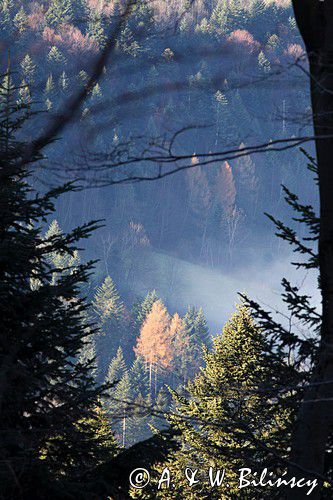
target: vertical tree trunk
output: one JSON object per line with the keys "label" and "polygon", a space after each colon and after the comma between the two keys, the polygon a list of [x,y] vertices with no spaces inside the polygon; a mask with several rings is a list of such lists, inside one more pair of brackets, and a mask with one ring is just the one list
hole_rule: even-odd
{"label": "vertical tree trunk", "polygon": [[156,364],[155,369],[155,374],[154,389],[154,396],[156,400],[157,392],[157,373],[158,367]]}
{"label": "vertical tree trunk", "polygon": [[126,414],[124,409],[123,423],[122,430],[122,446],[125,447],[126,443]]}
{"label": "vertical tree trunk", "polygon": [[[296,19],[305,42],[310,64],[313,116],[319,174],[320,204],[320,230],[319,253],[320,281],[322,296],[322,320],[320,349],[312,381],[313,385],[306,391],[299,413],[293,436],[291,459],[300,467],[316,474],[324,474],[325,451],[329,435],[332,430],[333,418],[333,255],[333,141],[331,137],[333,133],[333,3],[329,0],[322,2],[318,0],[293,0]],[[304,498],[303,489],[292,489],[288,498],[299,499]],[[291,472],[298,477],[310,475],[296,467]],[[311,499],[320,498],[320,488],[316,488],[312,494]]]}
{"label": "vertical tree trunk", "polygon": [[152,395],[152,364],[150,361],[149,366],[149,390],[151,397]]}

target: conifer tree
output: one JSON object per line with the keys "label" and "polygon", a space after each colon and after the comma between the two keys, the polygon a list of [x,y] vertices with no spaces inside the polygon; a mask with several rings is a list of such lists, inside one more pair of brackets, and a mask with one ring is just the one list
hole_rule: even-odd
{"label": "conifer tree", "polygon": [[72,6],[71,4],[71,0],[53,0],[50,5],[46,13],[46,20],[49,26],[56,28],[60,25],[70,22],[73,16]]}
{"label": "conifer tree", "polygon": [[[276,396],[293,373],[293,367],[289,366],[284,356],[277,356],[261,329],[255,324],[247,308],[242,304],[225,326],[222,335],[215,337],[212,352],[206,351],[204,358],[205,364],[200,373],[188,386],[188,397],[174,395],[177,412],[169,418],[181,433],[181,449],[170,458],[169,466],[178,471],[176,485],[178,497],[195,498],[205,498],[238,497],[238,469],[245,466],[257,470],[276,465],[274,457],[261,448],[258,442],[270,446],[283,457],[287,455],[292,419],[293,396],[285,394],[281,397]],[[227,480],[218,488],[212,488],[209,484],[207,472],[210,466],[227,470]],[[195,489],[188,488],[183,472],[186,467],[199,468],[201,480]],[[160,497],[171,498],[167,491],[163,490]],[[274,492],[268,491],[274,496]]]}
{"label": "conifer tree", "polygon": [[95,378],[97,366],[96,365],[96,348],[95,344],[94,335],[92,334],[86,338],[82,347],[79,353],[78,358],[78,359],[81,364],[90,366],[91,373]]}
{"label": "conifer tree", "polygon": [[52,70],[58,70],[60,65],[64,64],[65,63],[65,59],[62,53],[56,46],[52,46],[47,55],[47,61],[50,63]]}
{"label": "conifer tree", "polygon": [[127,439],[131,432],[131,426],[130,428],[133,402],[130,379],[128,371],[126,370],[121,377],[109,391],[108,397],[106,401],[109,416],[113,422],[113,426],[118,442],[124,447],[128,445],[129,443]]}
{"label": "conifer tree", "polygon": [[189,306],[183,319],[184,327],[187,333],[188,339],[188,348],[186,352],[187,377],[191,379],[197,372],[202,362],[203,347],[209,347],[211,343],[210,339],[209,330],[202,308],[198,309]]}
{"label": "conifer tree", "polygon": [[99,84],[97,82],[93,87],[91,91],[90,98],[92,103],[95,103],[101,100],[102,96],[102,92]]}
{"label": "conifer tree", "polygon": [[202,307],[200,307],[196,314],[194,319],[193,330],[193,335],[196,341],[199,345],[206,346],[210,346],[211,340],[208,326],[207,321],[204,315]]}
{"label": "conifer tree", "polygon": [[[48,440],[45,446],[41,451],[41,461],[51,464],[58,476],[64,475],[79,476],[81,472],[97,466],[113,458],[119,451],[119,446],[115,438],[113,429],[111,429],[110,420],[101,402],[98,399],[89,416],[81,418],[75,423],[76,437],[77,441],[75,449],[72,448],[71,444],[61,432],[57,435]],[[80,488],[77,493],[82,495],[82,489]],[[67,446],[66,453],[63,453],[63,448]]]}
{"label": "conifer tree", "polygon": [[145,398],[149,391],[149,378],[147,368],[143,358],[138,355],[134,361],[130,371],[130,378],[133,397],[141,396]]}
{"label": "conifer tree", "polygon": [[147,294],[143,301],[138,303],[134,307],[133,315],[135,316],[135,326],[139,328],[140,329],[146,319],[147,316],[151,311],[153,304],[158,300],[158,296],[156,290],[153,290]]}
{"label": "conifer tree", "polygon": [[82,70],[78,73],[77,78],[81,86],[82,84],[84,85],[88,82],[89,76],[85,70]]}
{"label": "conifer tree", "polygon": [[27,14],[22,5],[20,9],[18,12],[17,12],[13,20],[13,23],[19,34],[21,36],[25,33],[28,27],[28,19]]}
{"label": "conifer tree", "polygon": [[242,0],[230,0],[228,7],[229,11],[229,20],[231,27],[235,30],[240,29],[244,29],[249,16],[248,13],[247,7]]}
{"label": "conifer tree", "polygon": [[119,42],[118,44],[120,49],[126,54],[133,56],[131,57],[135,57],[139,54],[140,47],[139,43],[135,40],[133,33],[127,25],[122,31],[120,35]]}
{"label": "conifer tree", "polygon": [[119,346],[116,356],[111,360],[108,370],[107,377],[107,382],[112,383],[120,381],[127,371],[127,369],[121,346]]}
{"label": "conifer tree", "polygon": [[149,394],[145,397],[140,393],[133,399],[133,404],[130,423],[130,434],[128,437],[129,444],[134,444],[150,437],[152,433],[150,426],[153,422],[151,414],[152,408],[152,402],[151,398]]}
{"label": "conifer tree", "polygon": [[101,13],[94,9],[90,9],[88,17],[87,31],[91,39],[96,42],[99,48],[102,48],[105,43],[107,38],[105,32],[103,24],[103,19]]}
{"label": "conifer tree", "polygon": [[174,368],[173,373],[181,382],[186,383],[188,375],[190,370],[190,366],[192,361],[192,357],[190,347],[190,339],[189,332],[184,321],[180,317],[177,312],[172,318],[170,325],[169,333],[172,339],[174,353],[173,366]]}
{"label": "conifer tree", "polygon": [[60,76],[59,79],[59,88],[65,95],[69,88],[69,79],[65,71],[63,71]]}
{"label": "conifer tree", "polygon": [[100,402],[100,400],[93,410],[92,417],[79,421],[79,425],[84,426],[93,431],[92,439],[96,441],[96,446],[94,447],[95,453],[94,457],[89,457],[90,461],[90,466],[95,466],[105,462],[117,454],[119,448],[115,439],[113,430],[110,425],[110,420],[108,417],[107,412]]}
{"label": "conifer tree", "polygon": [[125,309],[118,293],[115,285],[111,277],[107,276],[100,287],[98,287],[93,301],[93,306],[96,320],[100,329],[100,333],[96,340],[97,344],[97,352],[99,371],[101,378],[105,377],[110,360],[114,357],[121,342],[122,338],[122,321]]}
{"label": "conifer tree", "polygon": [[213,8],[210,20],[210,24],[220,33],[224,34],[227,32],[228,26],[227,22],[228,20],[228,8],[225,1],[223,0],[218,0],[214,8]]}
{"label": "conifer tree", "polygon": [[23,79],[21,83],[20,87],[18,91],[18,95],[17,104],[20,106],[26,107],[28,110],[30,106],[32,101],[29,86],[25,80]]}
{"label": "conifer tree", "polygon": [[[304,454],[300,455],[300,449],[305,453],[308,460],[313,460],[313,449],[318,443],[317,428],[307,425],[308,421],[305,417],[308,407],[309,401],[315,401],[313,408],[317,411],[317,403],[320,399],[324,404],[327,400],[327,384],[318,383],[316,365],[318,361],[318,351],[320,347],[320,335],[323,322],[322,312],[318,306],[317,298],[304,294],[300,287],[291,283],[289,279],[283,277],[281,299],[288,309],[290,316],[293,320],[289,328],[268,310],[250,298],[243,296],[253,315],[262,328],[275,338],[279,346],[279,350],[297,369],[296,376],[290,377],[289,384],[296,388],[295,393],[296,403],[293,410],[297,413],[296,424],[293,429],[293,435],[291,450],[289,454],[290,465],[289,474],[299,478],[302,473],[298,466],[301,460],[301,464],[304,468]],[[306,204],[300,200],[299,196],[289,190],[286,186],[282,186],[285,200],[293,214],[292,220],[301,226],[288,224],[268,214],[276,229],[276,236],[292,246],[294,254],[298,256],[292,263],[297,269],[308,270],[319,275],[319,263],[318,242],[320,238],[320,227],[321,219],[311,204]],[[323,433],[319,430],[321,436],[328,437],[320,444],[325,446],[314,456],[319,457],[323,453],[323,470],[311,468],[318,479],[322,473],[331,483],[332,479],[332,430],[326,428]],[[318,184],[318,164],[309,154],[302,150],[308,161],[308,170],[315,175],[314,181]],[[321,490],[320,485],[316,493],[325,498],[330,496],[330,488]],[[300,438],[306,434],[311,442],[308,455],[306,448],[310,443],[303,443]],[[318,278],[318,289],[322,284]],[[303,496],[297,494],[297,499]],[[307,431],[311,429],[311,436]]]}
{"label": "conifer tree", "polygon": [[107,374],[106,381],[113,386],[112,387],[109,392],[109,398],[106,399],[106,405],[108,409],[109,416],[114,423],[114,428],[118,441],[123,447],[130,443],[127,438],[131,431],[129,423],[130,417],[130,404],[133,398],[133,393],[130,376],[128,372],[123,354],[122,348],[119,347],[116,355],[111,361]]}
{"label": "conifer tree", "polygon": [[[48,259],[53,253],[74,254],[80,239],[87,237],[97,225],[92,223],[81,226],[69,233],[47,238],[43,236],[43,226],[48,216],[55,211],[54,202],[61,194],[74,189],[71,183],[43,194],[36,194],[32,188],[29,176],[33,161],[26,165],[22,158],[26,145],[18,141],[15,134],[29,116],[17,103],[15,92],[8,72],[1,87],[0,98],[0,201],[1,207],[0,234],[0,315],[1,319],[0,340],[0,445],[2,456],[0,467],[0,489],[2,498],[13,498],[21,495],[20,485],[24,484],[25,498],[48,498],[56,488],[63,487],[75,495],[73,479],[84,473],[83,469],[67,470],[60,478],[57,474],[63,463],[80,461],[82,431],[77,424],[81,419],[94,418],[94,409],[104,389],[95,384],[88,364],[77,360],[86,338],[91,332],[91,325],[81,321],[88,308],[85,298],[79,297],[80,285],[86,282],[93,263],[80,264],[70,273],[62,276],[53,284],[53,268]],[[92,457],[95,451],[94,429],[84,428],[85,452]],[[41,460],[42,450],[60,435],[55,452],[51,451]],[[36,163],[43,157],[38,153],[31,159]],[[37,280],[39,285],[31,288],[31,280]],[[84,487],[84,480],[82,476],[80,488]],[[21,478],[19,484],[14,478]]]}
{"label": "conifer tree", "polygon": [[20,65],[24,79],[26,80],[29,85],[31,85],[35,82],[36,65],[29,54],[26,54],[22,61],[21,61]]}
{"label": "conifer tree", "polygon": [[44,92],[45,100],[45,104],[47,111],[50,111],[54,106],[55,94],[54,90],[55,90],[54,82],[52,73],[51,75],[50,73],[46,81]]}
{"label": "conifer tree", "polygon": [[263,51],[261,51],[258,56],[258,62],[259,68],[262,72],[267,73],[269,73],[271,69],[271,66],[269,61],[265,55]]}
{"label": "conifer tree", "polygon": [[13,26],[12,19],[14,11],[14,1],[12,0],[2,0],[0,4],[0,29],[3,35],[3,36],[8,37],[12,34],[13,30]]}
{"label": "conifer tree", "polygon": [[[52,283],[55,283],[60,275],[71,273],[75,269],[76,269],[80,262],[80,258],[77,249],[73,252],[69,253],[59,252],[55,251],[50,253],[47,257],[47,261],[53,268]],[[45,240],[55,240],[63,235],[62,231],[57,220],[55,218],[51,223],[45,234]]]}
{"label": "conifer tree", "polygon": [[120,320],[122,316],[124,310],[124,306],[117,291],[116,287],[111,277],[107,276],[103,282],[101,286],[98,287],[94,298],[93,305],[95,311],[102,325],[107,324],[109,320]]}

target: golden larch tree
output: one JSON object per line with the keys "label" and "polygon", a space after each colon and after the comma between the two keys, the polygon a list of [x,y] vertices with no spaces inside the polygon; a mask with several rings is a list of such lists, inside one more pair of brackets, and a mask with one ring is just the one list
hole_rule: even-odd
{"label": "golden larch tree", "polygon": [[159,368],[166,370],[170,369],[172,365],[173,353],[172,338],[170,332],[170,317],[167,310],[162,301],[158,300],[153,304],[151,311],[147,316],[140,331],[140,334],[137,340],[137,344],[134,350],[137,356],[142,356],[149,367],[149,378],[150,392],[152,387],[152,374],[154,369],[155,375],[155,384],[156,386],[157,372]]}

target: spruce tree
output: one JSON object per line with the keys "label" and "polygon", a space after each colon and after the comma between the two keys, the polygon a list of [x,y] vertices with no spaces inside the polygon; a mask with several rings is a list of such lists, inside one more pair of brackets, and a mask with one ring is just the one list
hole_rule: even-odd
{"label": "spruce tree", "polygon": [[134,361],[130,371],[130,377],[132,392],[134,397],[141,395],[145,398],[149,391],[149,378],[147,369],[146,364],[143,359],[143,358],[139,356]]}
{"label": "spruce tree", "polygon": [[[76,269],[80,262],[80,258],[77,250],[71,253],[59,252],[55,251],[50,253],[47,257],[47,261],[53,268],[52,283],[55,283],[60,275],[68,274],[73,272]],[[53,220],[47,230],[45,234],[45,240],[56,240],[64,234],[61,229],[57,220]]]}
{"label": "spruce tree", "polygon": [[45,106],[47,110],[47,111],[51,111],[54,107],[54,103],[56,98],[55,92],[55,88],[53,76],[52,74],[49,74],[46,81],[44,92],[45,102]]}
{"label": "spruce tree", "polygon": [[[110,419],[106,410],[99,399],[89,415],[78,420],[74,425],[76,433],[76,441],[74,449],[71,442],[61,432],[48,440],[46,444],[41,450],[40,456],[41,460],[51,465],[58,477],[65,476],[79,477],[81,473],[112,459],[119,451],[119,446],[115,437],[113,427],[111,430]],[[81,496],[85,494],[82,488],[78,487],[77,494]],[[66,446],[66,455],[62,452]],[[89,491],[88,498],[92,495]]]}
{"label": "spruce tree", "polygon": [[184,325],[188,338],[188,347],[186,353],[187,363],[186,361],[187,369],[187,377],[192,379],[202,363],[203,347],[207,347],[211,344],[207,322],[203,312],[202,308],[198,309],[194,307],[188,307],[187,311],[183,319]]}
{"label": "spruce tree", "polygon": [[271,66],[269,61],[265,55],[263,51],[261,51],[258,56],[258,63],[260,71],[261,71],[264,73],[269,73],[271,70]]}
{"label": "spruce tree", "polygon": [[184,322],[190,336],[195,339],[198,343],[205,344],[207,343],[209,336],[209,331],[206,320],[204,316],[202,308],[198,309],[192,306],[189,306],[184,317]]}
{"label": "spruce tree", "polygon": [[183,319],[182,320],[177,312],[172,318],[170,325],[170,335],[172,339],[174,354],[172,376],[179,382],[186,383],[193,359],[190,350],[190,338],[188,330]]}
{"label": "spruce tree", "polygon": [[29,86],[25,80],[23,79],[18,90],[18,95],[17,104],[26,108],[28,110],[30,106],[32,101]]}
{"label": "spruce tree", "polygon": [[[78,424],[82,419],[95,418],[95,408],[104,389],[94,383],[89,364],[78,360],[86,338],[91,334],[91,326],[82,320],[89,306],[80,293],[81,284],[86,283],[94,263],[80,264],[68,274],[62,274],[54,284],[52,275],[57,272],[49,261],[50,255],[57,253],[74,255],[79,239],[88,237],[97,226],[94,222],[79,227],[70,232],[48,238],[43,236],[46,219],[55,211],[54,203],[59,196],[74,189],[71,183],[42,194],[36,193],[31,186],[30,168],[43,158],[39,152],[26,164],[23,159],[27,145],[14,136],[30,116],[25,108],[18,105],[9,72],[0,88],[0,205],[1,210],[0,229],[0,314],[2,325],[0,331],[0,445],[2,456],[0,467],[0,489],[2,498],[13,498],[21,495],[24,484],[24,498],[46,498],[62,487],[63,496],[71,491],[74,496],[78,494],[74,484],[81,481],[80,488],[84,488],[84,469],[74,467],[57,476],[64,463],[78,463],[81,459],[83,433],[86,454],[93,457],[96,452],[95,430],[85,426],[84,433]],[[50,450],[50,444],[57,440],[56,451]],[[45,448],[50,451],[41,459]],[[37,282],[39,286],[31,286],[31,282]]]}
{"label": "spruce tree", "polygon": [[125,310],[124,305],[120,298],[115,285],[111,277],[107,276],[100,287],[98,287],[93,300],[94,315],[97,323],[100,329],[100,334],[96,340],[97,344],[97,352],[99,371],[101,377],[105,377],[110,360],[115,356],[118,348],[122,340],[122,322]]}
{"label": "spruce tree", "polygon": [[[176,411],[169,419],[181,433],[181,449],[173,455],[168,463],[169,467],[177,470],[175,482],[178,496],[172,496],[165,490],[159,496],[163,498],[185,497],[190,498],[238,498],[238,469],[245,466],[257,471],[279,465],[273,454],[267,453],[266,448],[271,446],[282,457],[286,456],[289,442],[292,419],[293,395],[286,393],[279,397],[279,389],[284,388],[293,373],[293,367],[289,366],[285,357],[276,355],[264,333],[253,321],[248,308],[241,305],[225,326],[222,335],[215,337],[212,351],[206,351],[204,357],[205,365],[198,376],[188,386],[188,397],[183,397],[174,393]],[[210,488],[207,472],[210,466],[227,470],[227,480],[218,488]],[[199,468],[201,481],[196,487],[188,488],[183,472],[186,467]],[[258,489],[251,491],[249,486],[247,493],[252,499],[263,494]],[[274,491],[268,491],[273,499]],[[265,444],[261,448],[260,442]]]}
{"label": "spruce tree", "polygon": [[107,380],[110,384],[111,383],[117,382],[122,379],[122,378],[127,371],[127,369],[121,346],[119,346],[116,356],[111,360],[108,370],[107,375]]}
{"label": "spruce tree", "polygon": [[158,299],[158,295],[155,289],[147,294],[143,301],[136,304],[133,309],[133,313],[135,326],[139,331],[147,316],[151,311],[153,305]]}
{"label": "spruce tree", "polygon": [[35,82],[36,65],[29,54],[26,54],[22,60],[20,64],[21,70],[24,78],[26,82],[30,85],[31,85]]}
{"label": "spruce tree", "polygon": [[90,94],[90,99],[92,103],[96,104],[96,103],[101,101],[102,97],[102,92],[99,84],[97,82],[93,87]]}
{"label": "spruce tree", "polygon": [[[95,441],[96,445],[94,448],[94,456],[89,457],[90,461],[89,465],[94,466],[106,462],[116,455],[119,448],[115,439],[113,429],[111,429],[110,420],[108,417],[106,410],[98,400],[98,404],[94,407],[92,415],[88,418],[80,420],[78,424],[89,429],[89,433],[93,431],[91,439]],[[87,461],[87,456],[83,458]]]}
{"label": "spruce tree", "polygon": [[133,57],[137,56],[140,50],[140,46],[139,44],[135,39],[133,33],[127,25],[121,32],[119,39],[119,44],[118,42],[119,47],[124,53],[129,55]]}
{"label": "spruce tree", "polygon": [[205,346],[209,346],[211,342],[210,334],[206,318],[205,318],[202,307],[201,309],[200,307],[199,309],[194,320],[193,329],[193,335],[196,341],[201,345]]}
{"label": "spruce tree", "polygon": [[69,88],[69,79],[65,71],[63,71],[60,76],[58,82],[59,87],[62,93],[65,94],[66,94]]}
{"label": "spruce tree", "polygon": [[132,403],[133,401],[129,374],[127,370],[122,377],[109,391],[108,398],[106,404],[109,416],[113,423],[113,428],[119,444],[124,447],[129,445],[128,437],[131,433],[131,427]]}
{"label": "spruce tree", "polygon": [[13,23],[19,34],[21,36],[25,33],[28,27],[28,18],[27,14],[22,6],[18,12],[16,14],[13,20]]}
{"label": "spruce tree", "polygon": [[47,61],[50,63],[52,72],[53,70],[57,71],[59,70],[59,66],[64,64],[65,63],[65,59],[62,53],[56,46],[52,46],[47,55]]}
{"label": "spruce tree", "polygon": [[109,417],[113,422],[113,428],[115,432],[118,443],[124,447],[126,445],[132,444],[130,437],[132,432],[131,419],[131,403],[133,399],[133,394],[130,376],[128,372],[123,354],[122,348],[119,346],[116,356],[111,360],[106,379],[107,382],[112,385],[109,391],[108,396],[105,400],[105,404],[108,410]]}
{"label": "spruce tree", "polygon": [[13,30],[13,25],[12,18],[14,14],[14,1],[12,0],[2,0],[0,4],[0,30],[2,34],[7,40],[8,42],[8,37],[12,36]]}
{"label": "spruce tree", "polygon": [[72,9],[71,0],[53,0],[50,4],[45,16],[47,22],[49,26],[56,29],[59,25],[67,23],[71,21],[73,17],[73,13]]}
{"label": "spruce tree", "polygon": [[246,27],[249,15],[247,6],[244,4],[243,0],[230,0],[228,7],[229,13],[229,21],[230,25],[233,30],[242,29]]}
{"label": "spruce tree", "polygon": [[144,397],[140,392],[133,400],[131,415],[130,428],[131,431],[128,440],[129,444],[134,444],[145,439],[151,438],[152,432],[150,426],[152,423],[152,403],[150,395]]}
{"label": "spruce tree", "polygon": [[218,0],[215,6],[212,11],[212,13],[210,19],[210,23],[218,32],[219,33],[224,34],[227,32],[228,28],[228,8],[225,1],[223,0]]}
{"label": "spruce tree", "polygon": [[99,48],[103,47],[105,43],[107,38],[105,34],[103,23],[103,19],[101,13],[96,10],[92,9],[89,12],[87,28],[88,33],[90,38],[96,43]]}

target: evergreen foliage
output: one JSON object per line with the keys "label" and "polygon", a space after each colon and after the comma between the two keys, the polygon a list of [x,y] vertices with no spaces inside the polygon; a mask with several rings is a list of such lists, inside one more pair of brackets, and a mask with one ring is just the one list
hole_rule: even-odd
{"label": "evergreen foliage", "polygon": [[34,83],[35,79],[36,65],[33,61],[29,54],[26,54],[22,60],[20,64],[20,65],[22,72],[24,78],[29,85],[31,85]]}
{"label": "evergreen foliage", "polygon": [[119,347],[116,355],[111,361],[108,370],[107,376],[107,380],[109,383],[113,383],[118,382],[120,381],[127,371],[126,363],[125,362],[122,349],[120,345]]}
{"label": "evergreen foliage", "polygon": [[130,376],[132,392],[135,398],[140,395],[145,398],[148,393],[149,389],[149,378],[147,369],[146,364],[143,359],[143,358],[139,356],[134,361],[130,371]]}
{"label": "evergreen foliage", "polygon": [[[71,272],[62,274],[54,281],[54,274],[58,273],[52,262],[53,255],[75,255],[79,240],[87,238],[98,225],[94,221],[63,234],[57,231],[52,236],[42,236],[46,219],[55,211],[54,202],[59,196],[74,189],[71,183],[38,195],[32,188],[29,168],[23,161],[26,144],[18,141],[16,135],[29,116],[24,107],[17,104],[9,72],[1,87],[0,120],[0,192],[1,216],[0,227],[0,298],[0,313],[2,320],[0,358],[1,384],[0,390],[1,416],[0,446],[2,453],[0,472],[1,495],[4,499],[19,495],[20,484],[24,484],[25,497],[46,498],[53,488],[75,488],[68,483],[84,475],[83,457],[94,457],[100,453],[100,442],[95,436],[96,428],[78,423],[96,418],[96,406],[104,388],[96,385],[91,372],[91,363],[77,360],[87,338],[91,333],[91,326],[82,320],[88,309],[88,304],[80,295],[80,286],[87,282],[93,263],[80,264],[71,268]],[[37,153],[32,161],[36,163],[43,158]],[[20,479],[20,483],[13,481],[12,474]],[[65,477],[59,472],[64,470],[66,463]],[[81,489],[85,481],[81,478]]]}
{"label": "evergreen foliage", "polygon": [[111,277],[107,276],[101,286],[98,287],[92,303],[95,315],[96,321],[100,329],[100,333],[96,341],[97,345],[99,368],[100,376],[105,377],[109,363],[116,353],[122,339],[122,321],[124,313],[124,305],[120,298],[115,285]]}
{"label": "evergreen foliage", "polygon": [[[177,412],[169,419],[181,433],[181,449],[171,456],[168,464],[173,470],[177,469],[176,498],[219,498],[224,495],[238,497],[238,469],[244,466],[257,470],[276,466],[275,457],[265,450],[270,447],[281,456],[286,456],[290,437],[290,430],[293,419],[293,398],[292,393],[277,397],[279,390],[287,384],[293,369],[282,356],[278,357],[272,351],[263,331],[255,324],[247,308],[242,304],[225,326],[222,334],[214,339],[212,352],[206,350],[204,358],[205,364],[198,376],[188,384],[188,397],[180,396],[174,393],[174,398]],[[228,488],[225,481],[219,488],[211,488],[207,475],[210,465],[216,469],[226,469]],[[187,466],[200,471],[201,482],[194,487],[189,488],[183,471]],[[157,496],[163,498],[175,498],[175,493],[164,490]],[[251,499],[263,493],[253,489]]]}
{"label": "evergreen foliage", "polygon": [[90,10],[89,13],[87,26],[87,30],[90,38],[95,41],[99,48],[102,48],[105,43],[107,38],[105,34],[105,30],[103,24],[103,20],[101,14],[96,10]]}
{"label": "evergreen foliage", "polygon": [[68,23],[73,18],[72,4],[71,0],[53,0],[50,5],[46,13],[46,20],[49,26],[56,28],[62,24]]}

